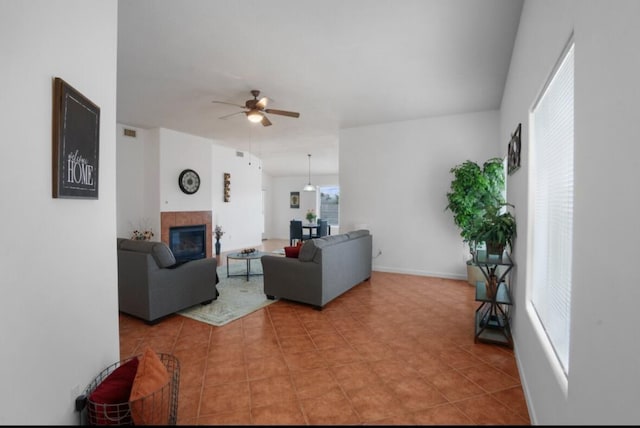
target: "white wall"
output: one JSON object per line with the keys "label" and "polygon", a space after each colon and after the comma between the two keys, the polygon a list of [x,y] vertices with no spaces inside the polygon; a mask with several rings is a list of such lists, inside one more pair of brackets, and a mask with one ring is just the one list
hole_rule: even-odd
{"label": "white wall", "polygon": [[275,223],[273,219],[273,212],[274,206],[272,192],[273,194],[273,177],[263,172],[262,173],[262,187],[264,198],[264,231],[262,237],[264,239],[268,239],[273,236],[274,236],[273,227]]}
{"label": "white wall", "polygon": [[[640,194],[638,190],[640,163],[640,133],[636,125],[640,112],[638,97],[640,93],[640,58],[638,54],[640,1],[543,1],[525,1],[502,105],[500,125],[501,135],[507,135],[522,121],[522,168],[508,179],[508,197],[516,206],[518,233],[514,254],[516,263],[514,287],[515,309],[513,325],[517,357],[533,423],[539,424],[605,425],[630,424],[637,425],[640,420],[640,375],[639,362],[640,288],[637,283],[636,254],[640,237],[637,214],[640,210]],[[546,352],[527,308],[527,223],[529,206],[527,200],[529,145],[529,111],[573,30],[575,43],[575,174],[573,274],[569,376],[557,375],[553,357]]]}
{"label": "white wall", "polygon": [[[115,175],[117,3],[112,1],[61,0],[55,1],[0,2],[0,76],[5,84],[0,101],[1,156],[0,181],[1,204],[0,219],[4,227],[0,249],[0,286],[2,292],[0,336],[0,425],[69,425],[78,423],[78,414],[74,412],[74,399],[102,369],[119,359],[116,251]],[[99,199],[95,200],[52,199],[52,79],[59,76],[100,107]]]}
{"label": "white wall", "polygon": [[[269,197],[270,201],[270,207],[269,238],[274,239],[289,239],[289,224],[290,220],[294,219],[306,221],[306,214],[308,209],[314,209],[317,215],[319,211],[319,192],[306,192],[301,189],[309,182],[309,176],[291,176],[287,177],[275,177],[271,178],[271,185]],[[338,175],[311,175],[311,183],[316,186],[331,186],[340,185]],[[297,191],[300,193],[300,208],[296,209],[290,208],[290,192]],[[339,233],[339,229],[332,227],[332,234]],[[341,230],[345,231],[342,227]]]}
{"label": "white wall", "polygon": [[508,135],[498,135],[498,111],[488,111],[475,113],[431,118],[341,130],[339,155],[341,188],[340,205],[341,229],[347,231],[366,224],[373,235],[373,255],[382,254],[373,260],[374,270],[465,279],[467,254],[450,211],[444,211],[447,204],[446,195],[453,177],[449,171],[452,167],[468,159],[481,163],[492,157],[506,155],[506,143]]}
{"label": "white wall", "polygon": [[[160,160],[159,167],[160,175],[159,179],[160,187],[160,211],[200,211],[212,209],[212,140],[167,129],[161,128],[160,133]],[[192,169],[200,176],[200,186],[197,192],[193,194],[187,194],[181,191],[178,181],[181,172],[186,169]]]}
{"label": "white wall", "polygon": [[[220,224],[225,232],[221,240],[222,251],[228,251],[261,245],[263,228],[262,203],[262,172],[259,159],[244,151],[244,157],[236,157],[236,150],[213,144],[212,163],[213,225]],[[230,202],[223,202],[223,176],[225,172],[231,174],[230,183]]]}
{"label": "white wall", "polygon": [[[117,158],[116,162],[117,168],[116,180],[117,184],[117,236],[127,238],[131,236],[133,230],[143,230],[150,229],[155,233],[154,240],[160,240],[160,219],[156,213],[159,202],[159,179],[156,172],[159,168],[151,166],[159,164],[159,146],[157,136],[159,132],[150,132],[133,127],[117,124],[116,148]],[[124,128],[136,131],[136,137],[124,136]]]}
{"label": "white wall", "polygon": [[[148,130],[118,125],[118,237],[129,237],[134,228],[150,226],[154,232],[156,240],[160,240],[160,211],[212,211],[214,228],[219,223],[225,232],[220,242],[222,252],[260,245],[262,237],[263,219],[261,203],[262,191],[262,175],[259,159],[245,152],[243,157],[238,157],[235,150],[221,145],[212,140],[164,128]],[[178,185],[178,177],[183,169],[193,169],[200,175],[201,187],[195,194],[189,195],[182,192]],[[230,202],[223,202],[223,175],[226,171],[231,174],[231,193]],[[120,128],[137,129],[137,138],[126,137]]]}

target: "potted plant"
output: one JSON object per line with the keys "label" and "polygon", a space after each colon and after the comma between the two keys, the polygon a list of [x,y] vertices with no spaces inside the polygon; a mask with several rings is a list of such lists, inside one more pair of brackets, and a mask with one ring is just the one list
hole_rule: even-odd
{"label": "potted plant", "polygon": [[[476,230],[473,239],[477,242],[485,242],[487,255],[497,255],[501,257],[507,245],[511,250],[513,247],[513,240],[516,236],[516,218],[507,210],[501,212],[501,206],[495,206],[487,209],[486,215]],[[506,203],[503,206],[514,206]]]}
{"label": "potted plant", "polygon": [[474,239],[477,235],[476,231],[483,221],[487,208],[503,204],[504,180],[504,167],[502,158],[491,158],[481,166],[475,162],[468,160],[451,168],[450,171],[454,176],[450,186],[450,190],[447,194],[448,205],[444,208],[450,210],[453,214],[454,223],[460,228],[460,234],[464,242],[469,245],[470,257],[467,263],[468,282],[473,285],[483,278],[482,274],[471,262],[471,258],[475,253],[477,244],[481,242]]}
{"label": "potted plant", "polygon": [[471,254],[475,252],[477,242],[474,239],[476,229],[482,222],[488,208],[504,204],[503,196],[504,188],[504,167],[502,158],[491,158],[480,167],[477,163],[468,160],[454,167],[450,171],[454,176],[447,196],[448,204],[445,209],[452,211],[455,223],[460,229],[460,234],[464,241],[468,243]]}
{"label": "potted plant", "polygon": [[317,217],[313,209],[309,209],[306,214],[306,218],[309,223],[313,223]]}

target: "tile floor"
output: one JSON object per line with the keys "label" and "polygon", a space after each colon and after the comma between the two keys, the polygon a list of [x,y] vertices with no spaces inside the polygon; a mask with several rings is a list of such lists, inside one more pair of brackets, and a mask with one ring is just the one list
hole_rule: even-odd
{"label": "tile floor", "polygon": [[[157,351],[176,354],[181,364],[178,415],[179,425],[412,425],[451,424],[531,425],[513,352],[503,346],[473,343],[474,312],[478,305],[474,300],[474,289],[464,281],[378,272],[374,272],[370,280],[360,284],[318,311],[308,306],[282,300],[222,327],[216,327],[175,314],[152,326],[120,313],[121,358],[139,354],[147,344]],[[285,241],[265,241],[260,249],[267,251],[282,247]],[[227,262],[223,254],[218,257],[221,265]]]}

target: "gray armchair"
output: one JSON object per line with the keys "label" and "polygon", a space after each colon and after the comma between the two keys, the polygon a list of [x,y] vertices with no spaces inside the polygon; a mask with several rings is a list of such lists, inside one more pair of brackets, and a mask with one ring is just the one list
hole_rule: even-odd
{"label": "gray armchair", "polygon": [[175,257],[167,245],[161,242],[134,240],[117,238],[117,246],[119,311],[132,315],[152,324],[166,316],[194,305],[211,303],[218,295],[216,285],[219,281],[217,274],[217,258],[207,258],[180,263],[176,263]]}

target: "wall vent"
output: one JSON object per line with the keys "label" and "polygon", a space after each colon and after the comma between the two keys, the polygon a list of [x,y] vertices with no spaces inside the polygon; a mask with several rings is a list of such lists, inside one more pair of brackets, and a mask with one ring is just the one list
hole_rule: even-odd
{"label": "wall vent", "polygon": [[124,128],[124,132],[123,132],[125,136],[136,138],[136,130],[132,129]]}
{"label": "wall vent", "polygon": [[239,157],[244,157],[244,153],[240,151],[236,151],[236,156]]}

